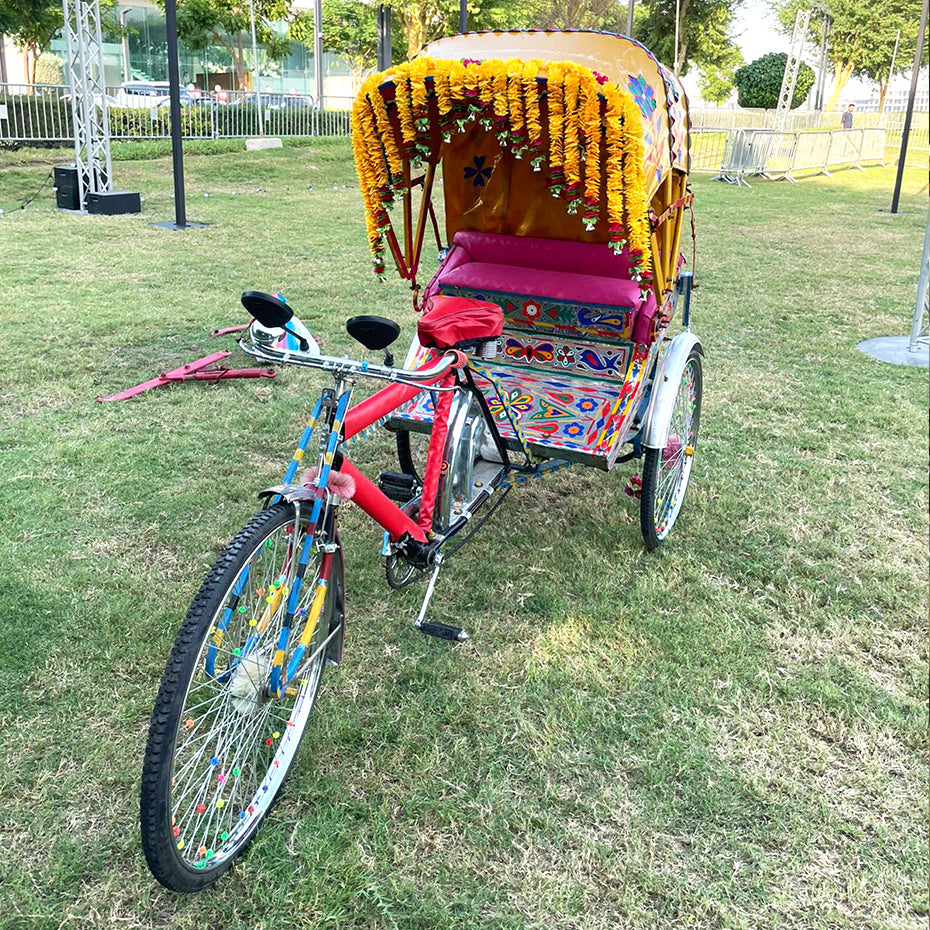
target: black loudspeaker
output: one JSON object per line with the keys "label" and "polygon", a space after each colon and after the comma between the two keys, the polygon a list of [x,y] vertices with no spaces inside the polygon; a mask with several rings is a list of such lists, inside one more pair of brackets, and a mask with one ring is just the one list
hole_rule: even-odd
{"label": "black loudspeaker", "polygon": [[76,211],[81,209],[79,197],[78,170],[73,166],[56,166],[54,170],[54,178],[56,193],[57,208]]}
{"label": "black loudspeaker", "polygon": [[141,213],[141,200],[139,192],[123,191],[109,191],[100,193],[91,193],[87,195],[86,207],[88,214],[116,215],[121,214]]}

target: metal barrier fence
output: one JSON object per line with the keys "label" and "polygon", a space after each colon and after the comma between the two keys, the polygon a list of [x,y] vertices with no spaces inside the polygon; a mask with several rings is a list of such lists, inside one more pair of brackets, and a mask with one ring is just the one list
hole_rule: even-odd
{"label": "metal barrier fence", "polygon": [[[725,107],[702,107],[692,109],[690,113],[693,130],[771,129],[776,111],[770,109],[756,109]],[[881,113],[873,112],[857,112],[854,117],[856,129],[886,129],[888,146],[900,147],[905,113],[898,111]],[[814,129],[827,131],[840,129],[840,112],[794,110],[787,115],[786,131],[791,133]],[[930,153],[930,112],[918,111],[914,115],[909,137],[908,152],[916,152],[918,162],[922,153]]]}
{"label": "metal barrier fence", "polygon": [[[717,178],[739,184],[746,184],[746,177],[757,176],[795,180],[794,173],[811,171],[829,175],[828,168],[846,165],[862,168],[864,163],[883,165],[887,140],[885,129],[833,130],[776,133],[768,129],[692,129],[692,151],[701,154],[692,160],[692,170],[717,171]],[[714,160],[720,152],[719,162]]]}
{"label": "metal barrier fence", "polygon": [[[322,110],[311,97],[292,94],[263,93],[258,96],[250,92],[221,91],[215,94],[182,89],[182,134],[185,139],[233,138],[259,135],[288,136],[349,136],[352,98],[326,98]],[[73,139],[70,92],[68,85],[33,85],[0,84],[0,143],[44,143],[69,142]],[[106,88],[106,102],[111,140],[170,139],[168,96],[130,93],[122,88]]]}

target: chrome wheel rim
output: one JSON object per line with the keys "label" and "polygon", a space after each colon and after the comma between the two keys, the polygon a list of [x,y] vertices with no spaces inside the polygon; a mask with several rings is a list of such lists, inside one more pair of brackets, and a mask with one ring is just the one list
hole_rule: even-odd
{"label": "chrome wheel rim", "polygon": [[693,464],[697,432],[698,389],[693,360],[689,360],[683,371],[671,417],[667,444],[658,457],[653,510],[656,535],[659,540],[664,539],[674,524],[681,509]]}
{"label": "chrome wheel rim", "polygon": [[[285,618],[287,598],[283,594],[275,605],[271,586],[287,578],[294,554],[299,552],[304,536],[293,531],[293,524],[281,524],[263,538],[228,587],[208,627],[189,680],[174,739],[169,802],[172,835],[178,855],[188,867],[199,870],[215,868],[233,856],[248,839],[268,809],[291,764],[315,699],[326,654],[322,651],[305,673],[277,699],[268,694],[268,676]],[[294,617],[310,608],[319,566],[319,557],[311,556]],[[306,655],[311,655],[328,633],[328,610],[324,607]],[[291,630],[291,646],[300,631]],[[225,619],[221,637],[216,636]]]}

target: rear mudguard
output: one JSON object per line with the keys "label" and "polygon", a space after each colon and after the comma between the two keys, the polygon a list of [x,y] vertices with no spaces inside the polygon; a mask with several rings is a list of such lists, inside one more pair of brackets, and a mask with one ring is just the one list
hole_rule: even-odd
{"label": "rear mudguard", "polygon": [[690,354],[695,348],[703,357],[703,349],[699,338],[691,331],[683,331],[672,339],[661,360],[653,383],[649,408],[644,425],[642,445],[647,448],[663,450],[668,440],[671,418],[675,403],[683,370]]}

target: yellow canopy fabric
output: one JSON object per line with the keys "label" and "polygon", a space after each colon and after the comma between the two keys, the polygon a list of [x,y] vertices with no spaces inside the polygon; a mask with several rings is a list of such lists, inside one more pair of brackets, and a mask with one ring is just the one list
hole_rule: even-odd
{"label": "yellow canopy fabric", "polygon": [[648,196],[653,195],[672,167],[687,173],[690,169],[688,108],[686,94],[678,78],[664,66],[641,44],[625,36],[591,31],[558,31],[529,30],[521,31],[467,33],[435,40],[423,48],[421,55],[444,59],[537,59],[543,62],[572,61],[606,77],[631,93],[643,118],[644,166]]}

